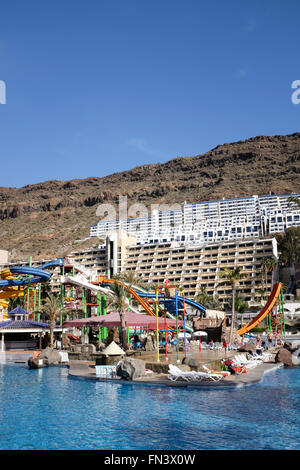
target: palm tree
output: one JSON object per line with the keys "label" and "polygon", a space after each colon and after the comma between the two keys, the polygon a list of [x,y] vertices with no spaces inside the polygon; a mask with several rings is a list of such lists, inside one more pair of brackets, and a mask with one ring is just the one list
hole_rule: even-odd
{"label": "palm tree", "polygon": [[24,297],[10,297],[8,303],[8,311],[10,311],[14,309],[19,305],[23,307],[24,303]]}
{"label": "palm tree", "polygon": [[220,308],[220,302],[218,298],[212,295],[209,295],[206,290],[204,286],[200,286],[200,290],[196,296],[195,297],[195,301],[209,309],[213,309]]}
{"label": "palm tree", "polygon": [[299,207],[300,207],[300,198],[299,198],[295,196],[290,196],[288,199],[288,205],[291,206],[294,204]]}
{"label": "palm tree", "polygon": [[147,282],[144,281],[143,283],[140,283],[140,287],[142,287],[145,291],[150,292],[155,292],[157,287],[161,286],[160,285],[159,283]]}
{"label": "palm tree", "polygon": [[195,297],[195,301],[204,306],[207,306],[209,300],[209,296],[204,286],[202,286],[201,285],[200,290]]}
{"label": "palm tree", "polygon": [[265,279],[265,288],[267,285],[267,276],[269,272],[272,272],[272,285],[273,283],[273,272],[275,269],[277,265],[275,258],[271,257],[273,258],[264,257],[261,264],[263,275],[264,273]]}
{"label": "palm tree", "polygon": [[40,306],[38,310],[34,312],[43,315],[49,319],[50,335],[50,345],[53,349],[54,345],[54,329],[56,324],[56,320],[62,316],[66,312],[61,309],[60,299],[58,295],[53,294],[49,294],[43,301],[42,305]]}
{"label": "palm tree", "polygon": [[[248,303],[241,294],[240,292],[236,292],[235,299],[235,310],[236,312],[241,314],[241,324],[243,324],[243,314],[249,309],[249,305]],[[229,298],[228,303],[228,307],[232,309],[232,298]]]}
{"label": "palm tree", "polygon": [[136,276],[135,271],[131,270],[130,270],[119,273],[113,276],[113,279],[116,280],[123,282],[128,285],[133,286],[144,288],[144,284],[138,276]]}
{"label": "palm tree", "polygon": [[42,299],[47,298],[47,296],[51,293],[52,289],[50,282],[43,282],[41,285],[41,297]]}
{"label": "palm tree", "polygon": [[226,278],[225,284],[226,282],[230,283],[232,290],[232,317],[230,331],[229,344],[233,343],[232,342],[233,334],[233,328],[236,320],[235,309],[235,300],[236,288],[239,282],[242,278],[246,277],[246,274],[242,272],[242,268],[238,266],[238,267],[231,269],[226,267],[223,269],[225,270],[220,273],[220,277],[222,278]]}
{"label": "palm tree", "polygon": [[116,281],[110,285],[110,289],[111,289],[115,297],[115,306],[119,312],[121,323],[121,335],[122,343],[124,350],[128,349],[127,336],[126,321],[126,317],[125,317],[128,304],[127,300],[127,296],[129,287],[125,288],[124,283]]}
{"label": "palm tree", "polygon": [[266,295],[266,291],[264,285],[262,285],[262,287],[256,290],[256,292],[259,296],[260,300],[259,299],[260,305],[263,305],[265,303]]}
{"label": "palm tree", "polygon": [[300,227],[289,227],[284,234],[277,234],[278,247],[280,254],[279,262],[283,266],[292,266],[300,260]]}

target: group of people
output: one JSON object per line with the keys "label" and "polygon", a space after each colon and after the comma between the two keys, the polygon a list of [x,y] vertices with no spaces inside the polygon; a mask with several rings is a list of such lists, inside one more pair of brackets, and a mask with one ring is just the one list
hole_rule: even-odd
{"label": "group of people", "polygon": [[[213,349],[214,349],[217,344],[217,347],[220,343],[219,342],[215,343],[213,342],[215,341],[210,340],[208,344],[212,350]],[[228,349],[229,345],[224,338],[222,342],[221,340],[222,348],[224,348],[226,350]]]}
{"label": "group of people", "polygon": [[[157,345],[157,332],[152,330],[151,330],[146,333],[136,334],[130,337],[130,345],[132,349],[146,349],[146,343],[148,343],[147,349],[156,349]],[[166,341],[169,346],[176,344],[177,341],[176,332],[172,331],[168,331],[166,336],[165,332],[159,332],[159,346],[165,346]]]}
{"label": "group of people", "polygon": [[257,347],[259,348],[261,347],[265,349],[268,349],[274,346],[282,346],[284,343],[278,331],[277,333],[273,334],[269,333],[265,341],[262,341],[262,340],[259,334],[257,337]]}
{"label": "group of people", "polygon": [[[279,334],[278,333],[276,334],[268,334],[266,339],[263,341],[260,335],[257,335],[256,340],[256,345],[257,349],[268,349],[274,346],[278,346],[283,344],[283,342]],[[227,343],[225,339],[223,339],[222,344],[222,348],[226,351],[232,347],[232,346]],[[215,344],[212,340],[207,344],[209,345],[211,349],[215,349]],[[245,343],[249,341],[253,341],[252,340],[247,338],[242,341]],[[241,344],[235,343],[234,342],[234,346],[238,346]]]}

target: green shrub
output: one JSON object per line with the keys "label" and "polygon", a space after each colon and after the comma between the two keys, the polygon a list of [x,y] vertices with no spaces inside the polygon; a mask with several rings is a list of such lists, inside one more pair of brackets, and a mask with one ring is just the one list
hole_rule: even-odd
{"label": "green shrub", "polygon": [[254,332],[261,333],[266,331],[266,328],[259,327],[255,327],[251,329],[251,332],[256,333]]}

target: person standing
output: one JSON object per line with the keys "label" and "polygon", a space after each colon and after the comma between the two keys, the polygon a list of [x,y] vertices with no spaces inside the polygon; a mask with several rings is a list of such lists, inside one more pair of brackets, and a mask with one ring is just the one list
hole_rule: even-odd
{"label": "person standing", "polygon": [[257,345],[256,345],[259,350],[261,348],[262,340],[261,342],[261,337],[259,334],[257,337]]}
{"label": "person standing", "polygon": [[267,344],[267,349],[270,349],[272,346],[272,342],[273,338],[272,334],[268,334],[267,337],[267,341],[266,346]]}

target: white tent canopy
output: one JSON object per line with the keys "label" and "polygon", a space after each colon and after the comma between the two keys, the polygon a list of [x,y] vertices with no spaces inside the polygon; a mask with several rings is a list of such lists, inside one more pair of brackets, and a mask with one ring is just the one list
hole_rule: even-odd
{"label": "white tent canopy", "polygon": [[102,354],[109,356],[114,356],[112,355],[120,356],[125,354],[124,350],[122,350],[113,340],[102,352]]}
{"label": "white tent canopy", "polygon": [[206,318],[220,319],[224,319],[225,317],[225,313],[224,311],[214,310],[207,309],[206,312]]}
{"label": "white tent canopy", "polygon": [[184,338],[186,335],[186,338],[191,338],[191,334],[190,333],[186,333],[182,332],[178,334],[179,339],[180,338]]}

